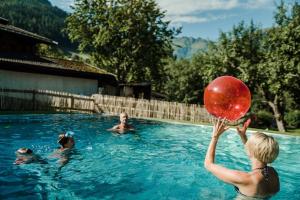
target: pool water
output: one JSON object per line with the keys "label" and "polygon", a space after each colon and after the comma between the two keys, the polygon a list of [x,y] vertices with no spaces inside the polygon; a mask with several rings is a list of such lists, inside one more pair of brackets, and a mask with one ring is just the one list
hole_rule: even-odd
{"label": "pool water", "polygon": [[[204,158],[209,141],[212,127],[208,126],[198,126],[167,123],[137,119],[130,119],[130,123],[136,127],[136,131],[129,134],[119,135],[106,130],[119,122],[117,117],[98,115],[70,114],[43,114],[39,115],[0,115],[0,199],[136,199],[233,199],[237,195],[233,187],[218,180],[204,169],[203,164]],[[278,171],[280,177],[281,191],[271,199],[300,199],[300,137],[274,135],[280,145],[280,155],[273,165]],[[222,136],[217,149],[217,162],[227,167],[240,170],[249,170],[250,166],[241,142],[238,136],[234,130],[230,130]],[[53,151],[59,146],[56,142],[59,133],[68,130],[75,132],[76,147],[70,154],[68,164],[62,165],[59,158],[53,157]],[[24,165],[14,165],[15,151],[20,147],[29,147],[44,159],[48,164],[35,163]]]}

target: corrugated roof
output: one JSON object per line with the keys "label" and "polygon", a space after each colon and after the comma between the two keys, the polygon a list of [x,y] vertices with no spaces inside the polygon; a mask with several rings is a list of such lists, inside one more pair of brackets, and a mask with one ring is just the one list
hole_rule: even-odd
{"label": "corrugated roof", "polygon": [[[81,62],[77,61],[68,60],[64,59],[52,58],[45,58],[44,56],[44,59],[52,62],[60,66],[62,66],[65,68],[66,68],[78,71],[82,71],[95,73],[104,74],[111,74],[106,71],[102,69],[95,67],[86,63]],[[113,75],[112,73],[111,75]]]}
{"label": "corrugated roof", "polygon": [[102,69],[80,62],[54,58],[40,57],[27,57],[29,58],[23,57],[17,57],[1,56],[0,54],[0,63],[10,63],[26,65],[34,66],[39,67],[54,68],[59,69],[63,69],[82,72],[86,72],[98,74],[105,74],[114,76],[114,75]]}
{"label": "corrugated roof", "polygon": [[151,86],[151,83],[149,82],[142,82],[138,83],[123,83],[118,85],[123,86],[130,86],[128,87],[135,86]]}
{"label": "corrugated roof", "polygon": [[9,21],[7,19],[0,17],[0,24],[4,24],[5,25],[9,23]]}
{"label": "corrugated roof", "polygon": [[16,34],[27,37],[31,38],[40,42],[41,43],[52,44],[56,45],[59,44],[55,41],[51,40],[47,38],[31,32],[24,30],[20,28],[18,28],[14,26],[6,24],[1,24],[0,22],[0,31],[3,31],[11,33]]}

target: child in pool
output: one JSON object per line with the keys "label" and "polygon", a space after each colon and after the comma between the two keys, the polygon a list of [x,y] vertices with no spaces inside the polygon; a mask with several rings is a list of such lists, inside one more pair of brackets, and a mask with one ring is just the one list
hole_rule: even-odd
{"label": "child in pool", "polygon": [[14,163],[14,164],[19,165],[23,164],[27,164],[35,162],[37,162],[42,164],[46,164],[47,162],[45,160],[41,159],[39,155],[34,154],[32,150],[28,148],[22,147],[24,148],[19,148],[16,152],[16,159]]}
{"label": "child in pool", "polygon": [[122,112],[120,115],[120,124],[114,126],[114,127],[108,130],[113,131],[115,131],[121,134],[124,133],[126,132],[124,131],[133,130],[134,130],[134,127],[128,124],[128,114],[126,112]]}
{"label": "child in pool", "polygon": [[238,193],[238,198],[241,199],[264,199],[276,194],[280,190],[279,179],[277,172],[273,167],[268,166],[268,163],[272,163],[277,157],[279,152],[279,145],[272,136],[269,136],[263,133],[257,132],[251,135],[251,137],[247,140],[246,132],[247,128],[251,121],[247,121],[242,128],[236,128],[241,138],[251,162],[252,168],[251,172],[245,172],[236,170],[232,170],[215,163],[215,153],[218,140],[222,133],[226,131],[229,127],[225,125],[225,120],[218,119],[214,124],[212,136],[206,155],[204,164],[205,168],[222,181],[233,185]]}
{"label": "child in pool", "polygon": [[60,149],[62,151],[70,149],[74,147],[75,143],[73,136],[75,134],[71,131],[67,131],[66,133],[63,133],[58,136],[58,139],[57,144],[58,142],[61,146]]}
{"label": "child in pool", "polygon": [[61,145],[59,149],[57,149],[51,157],[54,157],[59,159],[59,163],[63,166],[69,162],[70,156],[70,151],[75,145],[74,136],[73,138],[74,133],[71,131],[67,131],[66,133],[62,133],[58,136],[58,140],[57,143],[59,143]]}

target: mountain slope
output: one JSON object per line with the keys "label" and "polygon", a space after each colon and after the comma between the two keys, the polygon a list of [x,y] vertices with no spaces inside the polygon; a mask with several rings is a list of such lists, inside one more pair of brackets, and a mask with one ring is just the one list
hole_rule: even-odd
{"label": "mountain slope", "polygon": [[207,48],[209,41],[205,40],[201,38],[186,37],[178,37],[173,40],[174,44],[174,56],[175,54],[177,58],[189,58],[196,53],[203,50],[207,50]]}
{"label": "mountain slope", "polygon": [[61,45],[66,46],[70,46],[70,42],[65,34],[61,32],[64,27],[64,21],[67,16],[66,12],[56,7],[53,7],[48,0],[1,0],[0,7],[0,17],[8,19],[10,24],[38,34],[49,38],[56,41]]}

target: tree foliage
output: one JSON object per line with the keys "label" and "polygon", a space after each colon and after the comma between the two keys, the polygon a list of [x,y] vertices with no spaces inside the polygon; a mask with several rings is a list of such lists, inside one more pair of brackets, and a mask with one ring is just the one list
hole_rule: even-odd
{"label": "tree foliage", "polygon": [[164,21],[165,14],[158,7],[154,0],[82,0],[75,0],[74,13],[67,18],[67,31],[71,40],[80,42],[79,49],[82,51],[89,51],[95,64],[117,75],[120,82],[129,82],[152,81],[155,87],[160,87],[164,73],[163,69],[164,59],[172,56],[172,39],[178,30],[168,28],[169,22]]}

